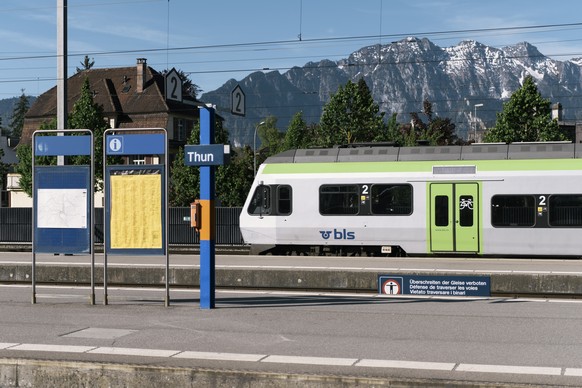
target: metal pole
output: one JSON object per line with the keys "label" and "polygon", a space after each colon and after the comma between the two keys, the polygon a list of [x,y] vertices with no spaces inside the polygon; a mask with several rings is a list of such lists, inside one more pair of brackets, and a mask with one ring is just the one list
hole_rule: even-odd
{"label": "metal pole", "polygon": [[[215,306],[215,228],[215,166],[209,165],[207,166],[200,166],[200,201],[202,205],[202,225],[200,229],[200,309],[213,309]],[[215,112],[214,108],[206,107],[200,108],[200,145],[207,145],[214,144],[215,130]]]}
{"label": "metal pole", "polygon": [[108,193],[107,160],[107,136],[110,130],[108,128],[103,135],[102,142],[103,156],[102,154],[103,177],[103,192],[105,197],[105,201],[103,211],[103,304],[108,306],[108,295],[107,284],[108,280],[107,276],[108,262],[108,258],[109,230],[109,224],[108,226],[109,217],[107,212],[110,205],[109,202],[110,201]]}
{"label": "metal pole", "polygon": [[481,103],[474,105],[474,141],[477,142],[477,134],[476,136],[477,130],[477,107],[481,107],[484,105]]}
{"label": "metal pole", "polygon": [[[57,129],[67,129],[67,64],[67,0],[57,0]],[[64,156],[60,155],[57,158],[57,165],[64,165]],[[64,133],[59,133],[60,136],[64,136]]]}
{"label": "metal pole", "polygon": [[258,127],[265,124],[265,121],[263,121],[261,122],[255,126],[253,142],[253,166],[254,176],[256,176],[257,169],[256,164],[256,138]]}
{"label": "metal pole", "polygon": [[91,285],[90,304],[95,306],[95,243],[94,239],[95,233],[95,201],[94,197],[95,189],[95,157],[94,152],[95,148],[93,131],[89,130],[90,141],[91,145],[91,153],[90,169],[91,173],[90,184],[90,188],[91,192],[90,197],[90,244],[91,266]]}
{"label": "metal pole", "polygon": [[[36,237],[35,231],[36,229],[36,217],[37,207],[35,203],[34,197],[33,198],[32,221],[32,252],[31,275],[32,296],[31,300],[32,304],[36,304],[36,243],[35,245]],[[32,167],[32,184],[33,194],[34,196],[35,181],[35,169],[36,171],[35,163],[36,155],[35,157],[36,147],[36,135],[37,134],[33,133],[32,138],[32,155],[31,153],[32,161],[31,163]]]}
{"label": "metal pole", "polygon": [[164,225],[165,241],[164,246],[166,266],[165,271],[165,306],[170,307],[170,268],[169,251],[168,247],[169,243],[169,205],[168,201],[169,195],[168,185],[169,177],[169,155],[168,136],[166,131],[164,131],[164,147],[165,151],[164,160],[164,197],[165,199],[163,205],[165,213]]}

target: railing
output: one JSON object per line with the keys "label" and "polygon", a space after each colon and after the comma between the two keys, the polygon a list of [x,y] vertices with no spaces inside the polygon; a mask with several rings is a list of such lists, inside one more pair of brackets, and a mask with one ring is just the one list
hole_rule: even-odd
{"label": "railing", "polygon": [[[0,208],[0,243],[32,243],[32,208]],[[168,236],[170,245],[192,245],[199,244],[199,237],[196,231],[190,225],[190,208],[169,208]],[[216,207],[216,244],[233,245],[242,245],[243,241],[239,227],[239,216],[242,208]],[[95,208],[95,243],[103,243],[103,208]]]}

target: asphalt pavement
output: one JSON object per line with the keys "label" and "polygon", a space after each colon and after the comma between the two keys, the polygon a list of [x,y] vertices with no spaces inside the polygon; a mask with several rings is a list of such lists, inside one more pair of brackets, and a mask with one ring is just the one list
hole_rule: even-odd
{"label": "asphalt pavement", "polygon": [[[89,304],[87,286],[48,284],[39,284],[37,303],[31,304],[31,286],[23,282],[0,284],[0,386],[21,386],[31,380],[43,385],[97,386],[105,381],[111,386],[339,386],[462,386],[475,385],[582,386],[582,301],[574,298],[498,298],[385,296],[372,292],[316,292],[284,290],[217,289],[216,309],[200,310],[198,288],[171,288],[171,306],[164,306],[164,290],[159,287],[109,287],[109,305],[103,305],[101,289],[98,285],[96,305]],[[442,258],[293,258],[241,256],[217,256],[217,267],[253,271],[272,267],[291,272],[299,269],[345,271],[439,271],[526,273],[534,277],[555,273],[582,274],[582,263],[575,260],[518,260]],[[110,263],[124,268],[165,265],[154,257],[114,257]],[[85,257],[48,255],[39,258],[39,265],[88,265]],[[16,263],[30,263],[30,253],[0,253],[0,269]],[[191,255],[171,255],[172,266],[197,267],[197,257]]]}

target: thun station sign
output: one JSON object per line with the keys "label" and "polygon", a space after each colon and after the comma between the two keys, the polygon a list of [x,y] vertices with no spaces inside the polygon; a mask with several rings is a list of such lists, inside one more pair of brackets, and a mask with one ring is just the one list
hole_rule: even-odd
{"label": "thun station sign", "polygon": [[217,166],[225,164],[225,158],[227,158],[230,153],[230,146],[221,144],[212,144],[208,145],[186,145],[184,149],[184,163],[188,166]]}

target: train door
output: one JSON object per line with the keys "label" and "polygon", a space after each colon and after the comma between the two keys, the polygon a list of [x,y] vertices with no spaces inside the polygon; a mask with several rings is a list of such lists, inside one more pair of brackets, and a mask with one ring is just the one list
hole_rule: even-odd
{"label": "train door", "polygon": [[480,229],[479,208],[480,204],[479,197],[479,183],[429,183],[429,198],[430,202],[429,211],[429,236],[431,252],[457,252],[478,253],[480,244]]}

